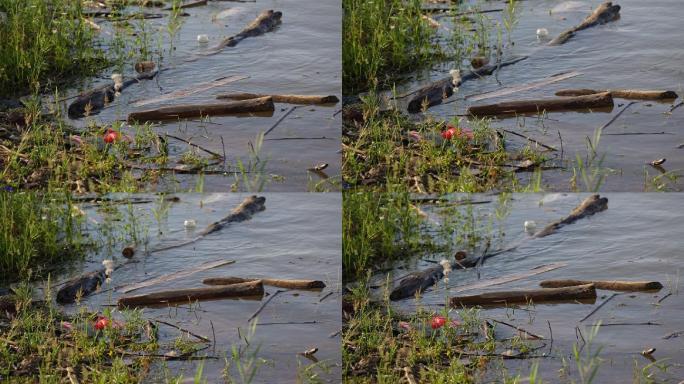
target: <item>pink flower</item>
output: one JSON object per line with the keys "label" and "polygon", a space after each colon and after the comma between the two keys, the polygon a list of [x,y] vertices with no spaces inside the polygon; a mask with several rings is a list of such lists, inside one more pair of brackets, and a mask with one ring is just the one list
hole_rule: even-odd
{"label": "pink flower", "polygon": [[439,315],[435,315],[431,320],[431,328],[433,329],[437,329],[443,327],[446,323],[447,319],[443,316]]}
{"label": "pink flower", "polygon": [[404,321],[400,321],[398,324],[400,328],[407,330],[411,330],[412,329],[412,325],[411,327],[410,323]]}
{"label": "pink flower", "polygon": [[470,140],[474,140],[474,134],[472,130],[465,128],[460,128],[453,125],[449,123],[446,128],[446,130],[441,132],[441,136],[446,140],[450,140],[454,138],[464,138]]}

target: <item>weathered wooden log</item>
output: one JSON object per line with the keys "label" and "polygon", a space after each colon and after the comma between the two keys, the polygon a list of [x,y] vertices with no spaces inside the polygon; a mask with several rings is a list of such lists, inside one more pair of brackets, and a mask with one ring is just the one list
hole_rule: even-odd
{"label": "weathered wooden log", "polygon": [[563,32],[557,37],[550,41],[548,45],[561,45],[574,36],[576,32],[582,30],[598,25],[617,20],[621,17],[619,12],[621,8],[618,4],[614,5],[609,1],[603,3],[578,25]]}
{"label": "weathered wooden log", "polygon": [[271,97],[274,102],[282,103],[299,104],[307,105],[312,104],[327,104],[340,102],[339,101],[338,97],[334,95],[325,96],[319,95],[276,95],[245,93],[234,93],[230,94],[222,94],[215,97],[218,99],[245,100],[264,97]]}
{"label": "weathered wooden log", "polygon": [[260,112],[273,112],[275,108],[271,97],[265,97],[261,98],[215,104],[202,104],[180,105],[164,107],[143,111],[133,112],[128,115],[128,122],[144,122],[196,117],[238,114]]}
{"label": "weathered wooden log", "polygon": [[568,279],[566,280],[546,280],[541,282],[539,286],[546,288],[554,288],[593,284],[596,289],[626,291],[653,291],[662,289],[663,285],[659,282],[655,281],[646,281],[598,280],[576,280]]}
{"label": "weathered wooden log", "polygon": [[253,278],[227,277],[219,277],[217,278],[208,278],[203,280],[203,284],[210,285],[227,285],[239,283],[250,282],[261,280],[264,285],[268,285],[278,287],[290,289],[320,289],[325,288],[326,284],[322,281],[316,280],[286,279]]}
{"label": "weathered wooden log", "polygon": [[467,109],[467,113],[474,116],[487,116],[507,114],[532,113],[539,113],[546,111],[582,110],[586,109],[597,108],[613,107],[613,100],[610,93],[601,93],[582,96],[533,100],[527,100],[503,102],[485,105],[471,106]]}
{"label": "weathered wooden log", "polygon": [[467,72],[460,76],[460,81],[454,83],[454,79],[450,76],[436,81],[411,92],[407,95],[414,95],[410,100],[406,109],[411,113],[416,113],[421,111],[426,102],[428,107],[440,104],[442,100],[452,96],[454,87],[460,86],[463,82],[479,78],[490,75],[497,69],[511,65],[526,59],[526,56],[518,57],[496,64],[485,65],[475,70]]}
{"label": "weathered wooden log", "polygon": [[215,54],[227,47],[234,47],[241,41],[248,37],[252,37],[261,35],[273,30],[278,25],[282,22],[282,12],[270,10],[265,10],[260,13],[257,18],[236,35],[226,38],[216,46],[210,49],[205,55]]}
{"label": "weathered wooden log", "polygon": [[161,291],[152,293],[133,296],[127,296],[119,298],[118,305],[121,308],[182,302],[228,298],[233,298],[263,296],[264,292],[262,281],[258,280],[257,281],[214,287],[198,288]]}
{"label": "weathered wooden log", "polygon": [[98,289],[106,279],[105,268],[99,270],[93,271],[76,277],[68,281],[61,287],[57,293],[56,300],[58,303],[65,304],[74,303],[77,297],[85,297]]}
{"label": "weathered wooden log", "polygon": [[570,302],[582,300],[596,300],[596,288],[591,284],[586,285],[558,288],[548,288],[529,290],[521,290],[490,292],[476,295],[452,297],[450,301],[451,306],[455,307],[480,305],[485,306],[493,306],[532,302],[536,304],[544,302]]}
{"label": "weathered wooden log", "polygon": [[552,223],[548,225],[533,236],[538,238],[547,236],[555,232],[560,228],[568,224],[571,224],[580,219],[608,209],[608,199],[595,194],[585,199],[575,208],[571,212],[567,217]]}
{"label": "weathered wooden log", "polygon": [[99,87],[83,93],[68,106],[68,116],[73,119],[83,117],[86,115],[94,115],[98,113],[108,104],[114,101],[117,92],[120,92],[131,85],[142,81],[151,79],[155,77],[159,71],[148,71],[140,74],[134,78],[125,80],[118,86],[114,83]]}
{"label": "weathered wooden log", "polygon": [[565,90],[560,90],[555,93],[558,96],[577,96],[588,95],[607,92],[611,94],[612,97],[618,98],[642,100],[659,100],[676,99],[678,96],[676,92],[667,90],[642,90],[620,89],[599,90],[589,89],[563,89]]}

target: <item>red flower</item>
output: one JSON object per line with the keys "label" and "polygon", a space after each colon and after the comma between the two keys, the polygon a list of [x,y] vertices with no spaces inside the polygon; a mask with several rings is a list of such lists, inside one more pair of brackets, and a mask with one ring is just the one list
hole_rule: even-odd
{"label": "red flower", "polygon": [[431,320],[431,328],[433,329],[437,329],[443,327],[446,323],[447,319],[443,316],[439,315],[435,315]]}
{"label": "red flower", "polygon": [[474,135],[473,131],[466,128],[460,128],[455,126],[451,124],[448,124],[445,131],[441,131],[441,136],[446,140],[450,140],[453,138],[465,138],[469,140],[474,139]]}
{"label": "red flower", "polygon": [[109,144],[119,140],[120,139],[120,135],[118,132],[108,128],[104,136],[104,141]]}
{"label": "red flower", "polygon": [[95,324],[95,329],[98,330],[102,330],[108,326],[109,324],[109,320],[105,317],[99,316]]}

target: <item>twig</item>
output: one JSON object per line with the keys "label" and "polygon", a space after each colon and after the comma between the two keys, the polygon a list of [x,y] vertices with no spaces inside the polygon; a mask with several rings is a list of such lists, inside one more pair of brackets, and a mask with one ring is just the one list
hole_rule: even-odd
{"label": "twig", "polygon": [[657,303],[660,303],[669,297],[672,296],[672,292],[671,292],[667,294],[658,300]]}
{"label": "twig", "polygon": [[270,297],[259,307],[255,313],[248,318],[248,322],[254,319],[265,307],[271,300],[279,294],[283,292],[286,292],[286,290],[278,290]]}
{"label": "twig", "polygon": [[223,135],[220,136],[221,140],[223,153],[223,167],[225,173],[227,170],[227,162],[226,149],[224,141]]}
{"label": "twig", "polygon": [[669,113],[671,113],[676,109],[682,106],[683,104],[684,106],[684,101],[682,101],[674,105],[670,108]]}
{"label": "twig", "polygon": [[634,101],[632,101],[629,103],[609,121],[600,128],[600,131],[602,131],[610,125],[624,112],[631,106],[637,102]]}
{"label": "twig", "polygon": [[556,148],[542,143],[534,139],[522,134],[518,133],[517,132],[505,129],[502,129],[503,132],[509,133],[523,138],[538,145],[553,151],[558,151]]}
{"label": "twig", "polygon": [[165,136],[168,137],[184,142],[191,146],[195,147],[201,150],[218,158],[221,158],[225,160],[225,156],[222,156],[219,154],[203,147],[199,145],[193,143],[189,140],[184,139],[180,137],[166,133]]}
{"label": "twig", "polygon": [[658,326],[662,325],[661,323],[657,323],[648,321],[649,322],[633,323],[626,322],[624,323],[601,323],[600,326],[625,326],[644,325],[649,325]]}
{"label": "twig", "polygon": [[611,296],[595,308],[592,311],[579,321],[580,322],[581,322],[585,320],[595,313],[607,303],[615,297],[621,294],[622,293],[613,293]]}
{"label": "twig", "polygon": [[543,340],[545,338],[544,337],[527,331],[524,329],[515,325],[502,321],[493,318],[489,318],[489,320],[493,321],[500,324],[510,327],[520,332],[528,335],[534,338],[539,340]]}
{"label": "twig", "polygon": [[321,298],[319,299],[319,303],[320,302],[324,301],[327,297],[331,296],[334,292],[332,291],[328,293]]}
{"label": "twig", "polygon": [[271,325],[294,325],[311,324],[315,324],[319,323],[315,320],[311,321],[293,322],[273,322],[261,323],[257,323],[258,326]]}
{"label": "twig", "polygon": [[560,131],[561,130],[558,130],[558,134],[560,142],[561,150],[561,156],[560,154],[561,161],[563,161],[564,153],[563,142],[562,137]]}
{"label": "twig", "polygon": [[289,114],[295,110],[298,106],[293,106],[270,127],[263,135],[264,137],[278,126]]}
{"label": "twig", "polygon": [[213,341],[208,338],[200,335],[199,335],[188,330],[171,323],[162,320],[154,319],[152,320],[156,322],[156,323],[160,323],[178,329],[179,331],[184,332],[198,339],[209,343]]}

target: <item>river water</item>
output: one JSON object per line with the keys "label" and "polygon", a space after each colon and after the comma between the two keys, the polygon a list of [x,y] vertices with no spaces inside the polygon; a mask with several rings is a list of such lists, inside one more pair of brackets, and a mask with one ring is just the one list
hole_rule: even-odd
{"label": "river water", "polygon": [[[150,254],[135,254],[136,263],[127,264],[114,272],[112,286],[119,287],[162,275],[190,269],[207,262],[218,260],[234,260],[234,263],[127,293],[131,295],[168,289],[203,287],[202,280],[209,277],[227,276],[322,280],[327,285],[323,290],[307,291],[290,290],[279,294],[269,302],[258,316],[258,323],[282,323],[257,325],[254,337],[250,340],[251,348],[260,347],[257,358],[268,361],[258,370],[255,382],[294,382],[299,371],[307,367],[327,382],[338,382],[340,375],[340,343],[341,317],[340,307],[341,255],[340,194],[266,193],[266,210],[255,214],[251,220],[233,224],[191,245]],[[160,308],[144,308],[144,318],[165,320],[215,340],[215,346],[198,354],[209,354],[220,359],[204,361],[204,378],[211,382],[220,381],[225,364],[223,356],[230,355],[232,346],[246,347],[240,337],[248,333],[248,319],[278,288],[264,286],[267,295],[261,300],[218,300],[202,302],[192,310],[184,303],[178,309]],[[128,227],[136,226],[141,233],[149,233],[149,249],[178,243],[228,214],[246,195],[218,194],[180,194],[180,202],[170,204],[164,215],[159,203],[117,206]],[[105,230],[102,210],[84,203],[92,237],[100,240]],[[94,311],[102,310],[101,305],[113,304],[122,293],[115,290],[86,297],[82,303]],[[75,265],[71,272],[57,278],[58,280],[100,267],[101,260],[112,257],[105,247],[100,253],[92,256],[81,265]],[[168,361],[167,365],[171,371],[193,378],[199,361],[179,362]],[[172,340],[179,335],[175,329],[160,325],[160,340]],[[315,357],[320,361],[315,367],[309,359],[297,354],[318,347]],[[196,232],[184,230],[184,220],[195,219],[198,226]],[[118,264],[126,260],[120,256],[120,245],[111,250]],[[138,219],[134,221],[125,218],[132,214]],[[232,373],[235,378],[238,374],[233,365]],[[65,307],[67,311],[74,309],[74,305]]]}
{"label": "river water", "polygon": [[[658,292],[641,292],[621,294],[613,298],[593,315],[580,322],[587,315],[611,296],[613,292],[600,290],[595,304],[538,304],[532,307],[522,306],[517,309],[487,309],[482,311],[483,316],[505,321],[547,338],[545,347],[535,353],[545,353],[547,357],[539,359],[541,376],[545,381],[557,382],[563,356],[570,362],[569,371],[577,381],[575,363],[571,360],[572,346],[577,340],[576,326],[586,335],[589,328],[600,320],[604,324],[635,324],[652,322],[657,325],[613,325],[601,327],[594,341],[595,346],[604,346],[599,356],[603,359],[596,382],[631,382],[635,363],[641,368],[651,362],[639,354],[649,348],[657,348],[652,358],[671,367],[665,372],[656,371],[656,377],[667,382],[679,382],[684,375],[684,346],[681,337],[664,338],[674,332],[684,330],[684,301],[681,294],[681,273],[684,268],[684,240],[681,235],[681,212],[684,207],[684,198],[678,194],[630,193],[607,193],[608,209],[560,229],[557,233],[537,240],[524,232],[523,222],[534,220],[538,228],[567,215],[587,194],[516,194],[512,197],[510,213],[501,220],[494,219],[493,233],[501,228],[505,234],[503,243],[490,249],[518,247],[487,260],[477,273],[476,269],[456,270],[450,274],[449,296],[474,294],[487,291],[539,288],[539,281],[550,279],[652,280],[661,282],[664,287]],[[393,303],[402,311],[413,312],[419,304],[439,311],[445,299],[442,281],[437,288],[425,292],[420,300],[409,299]],[[468,289],[473,284],[526,272],[536,267],[561,262],[565,267],[516,281],[480,289]],[[395,268],[395,277],[434,266],[426,260],[439,260],[446,255],[423,255],[419,258],[408,260]],[[473,214],[485,221],[494,216],[496,198],[477,194],[474,200],[494,200],[490,203],[473,206]],[[530,373],[530,364],[538,359],[505,360],[506,366],[525,377]],[[429,214],[429,220],[442,224],[447,212],[437,206],[421,205],[421,209]],[[512,336],[511,329],[497,324],[496,331],[498,337]],[[553,344],[549,340],[549,323],[553,333]],[[378,282],[383,276],[376,276]]]}
{"label": "river water", "polygon": [[[82,119],[71,122],[79,127],[93,120],[103,125],[126,118],[129,112],[177,104],[217,103],[216,94],[241,92],[258,93],[341,95],[341,9],[339,1],[304,1],[260,0],[256,2],[233,2],[211,1],[207,5],[185,9],[189,16],[180,18],[183,23],[174,41],[175,51],[173,55],[168,54],[167,30],[168,18],[145,20],[151,50],[158,50],[158,40],[163,37],[164,58],[162,67],[168,70],[159,74],[156,81],[146,81],[127,88],[112,106],[90,119]],[[300,106],[266,136],[259,158],[267,160],[266,175],[275,175],[265,188],[270,191],[300,192],[312,189],[322,178],[306,170],[320,163],[328,163],[326,175],[335,176],[340,174],[340,115],[335,115],[340,105]],[[266,131],[290,109],[290,105],[276,103],[276,112],[251,116],[213,117],[207,120],[194,119],[164,123],[156,128],[156,132],[176,135],[217,153],[223,153],[222,137],[229,163],[249,160],[249,142],[254,143],[258,133]],[[282,23],[275,31],[246,39],[236,46],[210,56],[197,55],[218,43],[224,38],[236,34],[255,18],[258,13],[267,8],[283,12]],[[228,76],[249,76],[249,78],[178,99],[136,107],[133,102],[155,98],[174,91],[190,89]],[[210,192],[227,192],[235,180],[234,176],[206,175],[203,181],[203,190]],[[194,189],[198,182],[196,175],[176,175],[176,181],[161,184],[158,189],[180,191]],[[73,93],[110,81],[108,71],[104,75],[69,92]],[[179,154],[188,149],[186,143],[171,141],[171,155]],[[201,34],[208,34],[209,44],[201,47],[196,38]],[[112,33],[111,23],[95,19],[102,25],[104,33]],[[145,12],[167,13],[158,9],[143,8]],[[131,65],[126,75],[135,75]],[[336,187],[327,183],[322,184],[328,189]],[[132,25],[141,25],[137,20]]]}
{"label": "river water", "polygon": [[[501,69],[497,75],[465,82],[448,103],[430,108],[426,113],[439,119],[448,120],[465,113],[467,106],[507,101],[553,97],[556,90],[567,88],[616,89],[668,89],[683,95],[684,71],[680,64],[684,56],[684,42],[681,38],[680,20],[684,17],[684,7],[671,1],[661,0],[650,1],[624,0],[613,2],[621,6],[621,17],[618,21],[580,31],[564,45],[550,47],[536,37],[537,28],[547,28],[550,39],[568,28],[579,24],[601,1],[569,1],[530,0],[517,2],[517,21],[510,36],[513,45],[508,44],[506,29],[502,27],[504,44],[503,57],[528,56],[526,60]],[[602,132],[595,165],[608,175],[600,189],[608,191],[650,191],[658,189],[682,190],[681,177],[684,167],[684,133],[680,128],[684,122],[684,108],[669,113],[671,106],[679,102],[681,98],[673,102],[638,101]],[[609,110],[586,112],[554,112],[541,119],[536,116],[502,118],[493,121],[492,126],[516,131],[559,149],[564,151],[546,153],[551,159],[544,166],[564,166],[562,170],[546,170],[541,181],[547,191],[570,191],[576,156],[587,157],[587,138],[593,138],[595,130],[605,124],[628,104],[629,100],[615,99],[615,107]],[[553,75],[576,70],[580,75],[557,83],[493,98],[473,101],[473,96],[486,92],[535,82]],[[399,94],[433,79],[446,78],[454,63],[446,63],[412,75],[412,80],[397,89]],[[453,28],[450,17],[435,17],[440,24],[441,41],[446,44]],[[506,2],[485,1],[477,3],[480,9],[504,9]],[[509,134],[507,138],[514,149],[528,144],[525,140]],[[660,171],[647,163],[662,158],[667,159]],[[500,22],[502,11],[483,14],[494,22]],[[458,11],[466,10],[476,2],[464,2]],[[491,41],[496,41],[496,30],[490,30]],[[594,189],[579,182],[579,190]],[[527,180],[529,174],[521,174],[522,180]],[[663,172],[667,174],[652,181]],[[604,155],[603,163],[597,161]]]}

